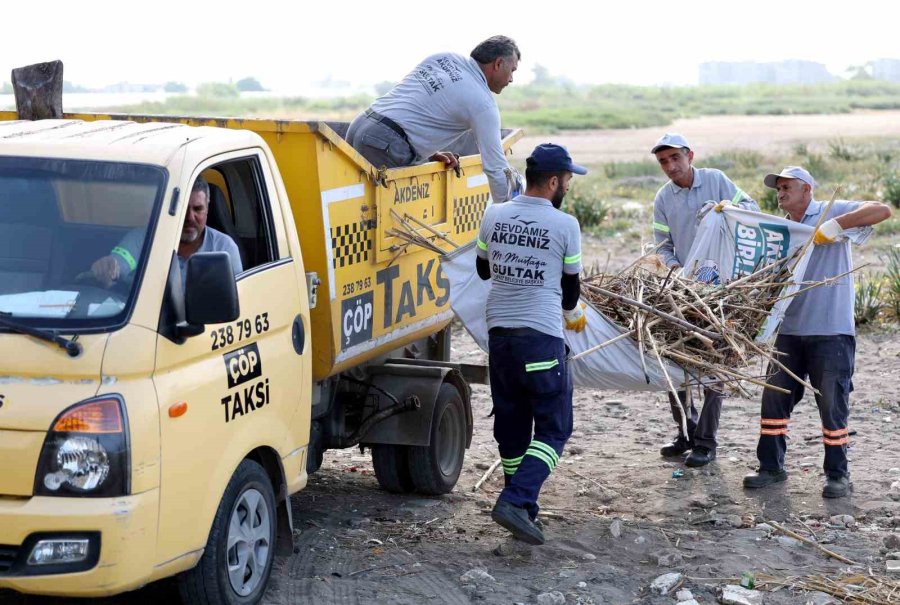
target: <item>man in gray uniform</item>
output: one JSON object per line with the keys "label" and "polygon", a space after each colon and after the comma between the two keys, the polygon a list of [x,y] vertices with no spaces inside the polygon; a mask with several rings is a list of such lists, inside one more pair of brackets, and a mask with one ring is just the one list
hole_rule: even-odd
{"label": "man in gray uniform", "polygon": [[513,79],[521,54],[514,41],[506,36],[494,36],[481,43],[466,57],[452,53],[441,53],[427,57],[387,94],[376,101],[350,124],[345,140],[375,166],[389,168],[416,164],[431,160],[443,161],[447,167],[457,167],[456,156],[446,150],[457,148],[461,141],[473,136],[482,160],[494,203],[505,201],[511,197],[508,176],[511,172],[502,146],[500,114],[493,94],[499,94]]}
{"label": "man in gray uniform", "polygon": [[[746,209],[760,211],[757,203],[739,188],[720,170],[692,167],[694,154],[685,138],[678,133],[665,133],[651,149],[663,171],[671,179],[657,192],[654,202],[653,230],[660,254],[668,267],[682,267],[696,236],[699,214],[705,209],[713,208],[720,213],[727,202]],[[669,393],[670,407],[679,431],[675,440],[660,450],[663,457],[678,457],[692,449],[685,462],[688,466],[697,467],[705,465],[716,458],[716,438],[723,396],[720,385],[704,386],[704,404],[699,416],[688,391],[679,391],[679,401]],[[682,433],[680,404],[687,418],[688,435]]]}
{"label": "man in gray uniform", "polygon": [[538,512],[537,498],[542,485],[555,467],[572,430],[572,382],[562,328],[582,332],[587,319],[578,301],[581,264],[580,228],[576,218],[559,210],[573,174],[587,174],[584,168],[573,163],[567,151],[559,145],[547,144],[536,147],[526,162],[527,191],[508,202],[487,207],[478,237],[476,267],[480,278],[493,280],[486,307],[489,342],[491,391],[494,408],[494,434],[501,457],[506,484],[493,509],[492,518],[518,538],[532,544],[542,544],[545,536],[535,522]]}
{"label": "man in gray uniform", "polygon": [[[229,254],[234,274],[239,274],[243,269],[239,251],[236,244],[229,236],[206,225],[209,206],[209,185],[202,177],[198,177],[193,184],[178,249],[178,256],[183,284],[186,279],[186,266],[188,258],[196,252],[224,251]],[[102,257],[92,264],[91,273],[100,284],[109,289],[116,281],[133,279],[143,245],[146,229],[137,228],[127,233],[118,245],[113,248],[109,255]]]}
{"label": "man in gray uniform", "polygon": [[[846,496],[851,488],[847,458],[849,402],[855,362],[854,290],[852,276],[844,274],[852,269],[850,242],[842,235],[844,230],[872,225],[891,217],[890,207],[878,202],[860,202],[836,200],[814,236],[814,246],[804,277],[804,281],[819,281],[843,275],[836,283],[806,291],[793,300],[786,310],[775,344],[781,362],[794,374],[809,381],[818,392],[815,397],[822,423],[826,480],[822,494],[826,499]],[[760,466],[758,472],[745,477],[743,483],[745,488],[760,488],[786,479],[788,473],[783,469],[790,415],[797,402],[803,397],[804,387],[783,370],[770,367],[767,383],[789,390],[787,394],[768,389],[763,390],[761,409],[761,428],[757,451]],[[828,203],[813,200],[815,181],[808,171],[796,166],[788,166],[779,174],[768,174],[764,180],[766,186],[776,190],[779,207],[787,212],[790,219],[815,227]]]}

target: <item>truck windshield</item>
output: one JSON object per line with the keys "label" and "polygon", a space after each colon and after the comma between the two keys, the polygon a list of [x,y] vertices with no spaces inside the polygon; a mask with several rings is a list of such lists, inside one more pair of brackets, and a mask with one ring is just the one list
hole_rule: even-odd
{"label": "truck windshield", "polygon": [[167,174],[161,167],[125,163],[26,157],[0,157],[0,312],[21,324],[55,328],[99,328],[121,322],[127,314],[149,247],[147,234],[152,227],[151,217],[157,216]]}

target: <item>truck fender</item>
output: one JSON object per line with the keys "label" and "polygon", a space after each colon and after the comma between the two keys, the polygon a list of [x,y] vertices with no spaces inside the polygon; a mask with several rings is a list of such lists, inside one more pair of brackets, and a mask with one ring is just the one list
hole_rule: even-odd
{"label": "truck fender", "polygon": [[362,438],[361,445],[382,444],[425,446],[430,444],[431,428],[437,396],[442,384],[447,383],[454,385],[459,392],[466,410],[466,448],[471,444],[473,425],[471,405],[471,390],[459,370],[451,364],[436,362],[421,363],[421,360],[389,360],[384,364],[367,368],[370,381],[376,388],[370,388],[369,395],[378,398],[380,410],[393,404],[381,391],[386,391],[400,401],[412,396],[419,397],[420,408],[391,416],[374,425]]}

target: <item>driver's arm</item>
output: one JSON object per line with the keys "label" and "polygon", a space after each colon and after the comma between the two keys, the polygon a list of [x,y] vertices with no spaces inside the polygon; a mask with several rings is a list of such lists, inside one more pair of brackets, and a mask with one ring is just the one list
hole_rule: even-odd
{"label": "driver's arm", "polygon": [[144,233],[142,228],[135,228],[127,233],[118,244],[111,251],[109,255],[100,258],[92,264],[91,271],[96,280],[102,285],[107,288],[111,287],[117,281],[133,273],[137,266],[137,259],[143,244]]}

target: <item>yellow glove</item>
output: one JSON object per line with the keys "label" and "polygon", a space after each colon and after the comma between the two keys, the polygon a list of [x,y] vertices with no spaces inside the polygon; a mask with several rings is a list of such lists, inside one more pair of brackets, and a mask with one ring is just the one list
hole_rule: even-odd
{"label": "yellow glove", "polygon": [[828,244],[835,243],[843,232],[843,228],[839,224],[836,219],[830,219],[822,224],[815,233],[813,243],[817,245]]}
{"label": "yellow glove", "polygon": [[570,310],[563,309],[563,315],[565,322],[565,329],[575,331],[577,334],[583,331],[587,324],[587,317],[583,310],[587,307],[585,303],[579,302],[574,309]]}

